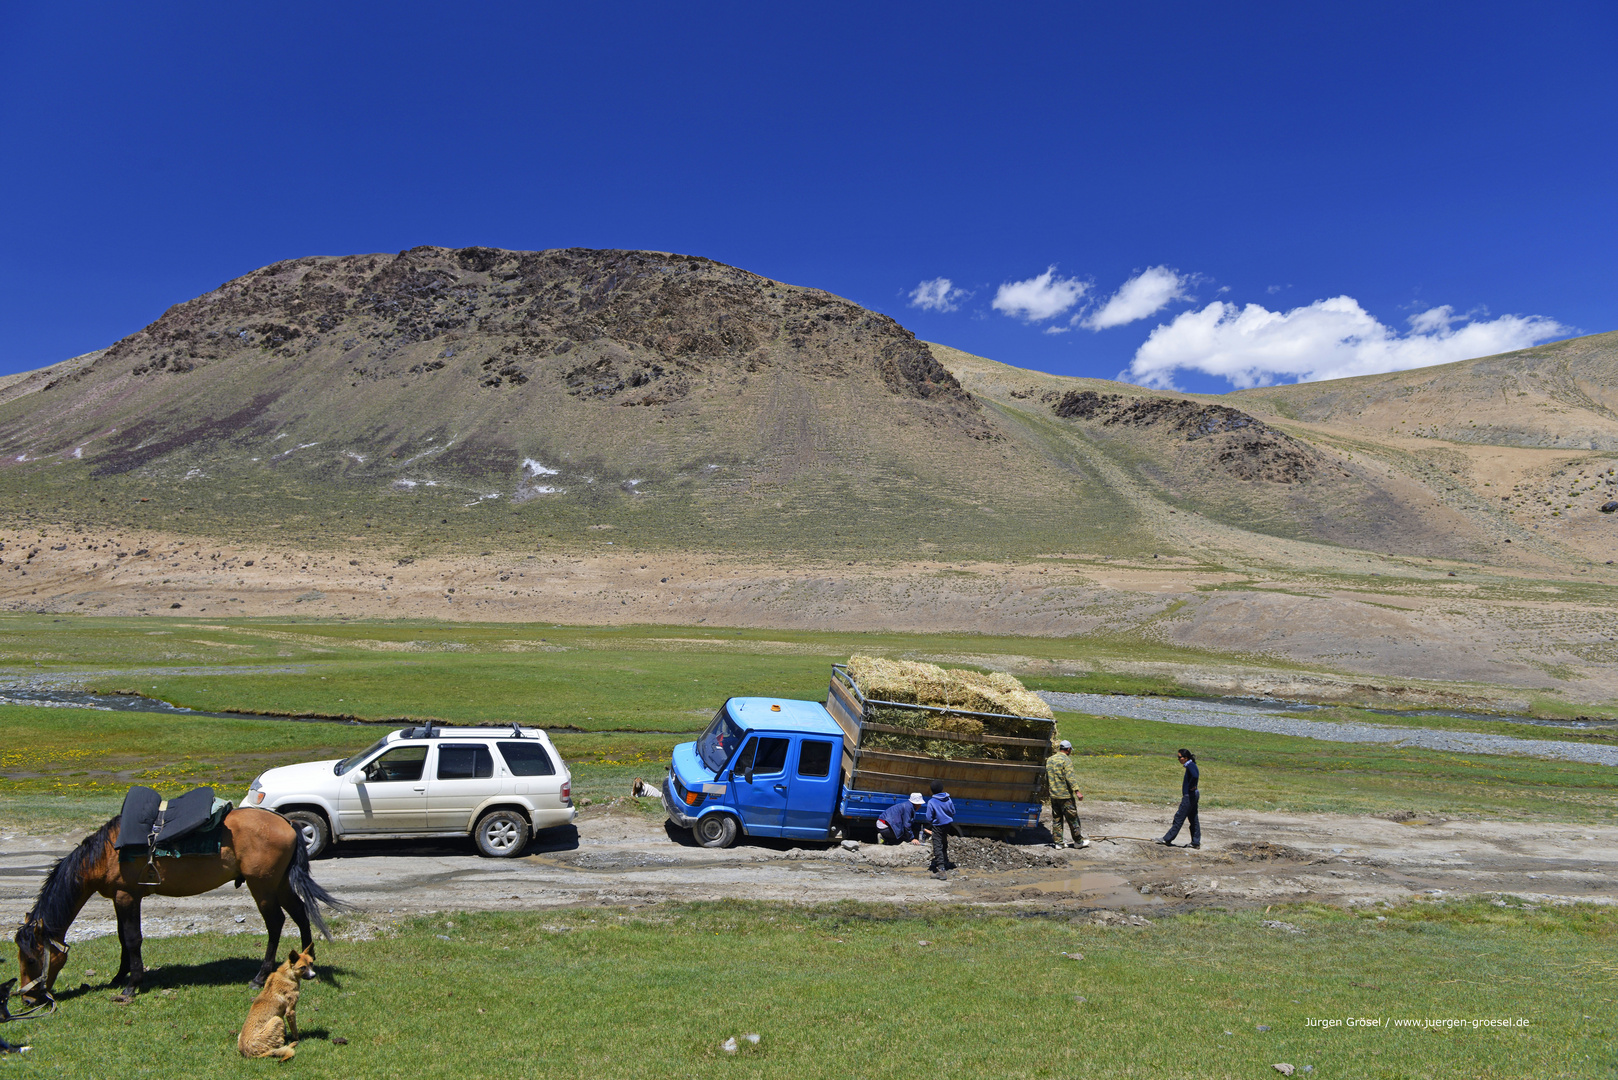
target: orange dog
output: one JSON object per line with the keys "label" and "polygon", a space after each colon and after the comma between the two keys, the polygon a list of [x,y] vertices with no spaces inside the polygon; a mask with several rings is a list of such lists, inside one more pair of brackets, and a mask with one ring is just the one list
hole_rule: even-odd
{"label": "orange dog", "polygon": [[293,1058],[298,1037],[296,1022],[296,1007],[301,980],[313,978],[313,945],[302,953],[292,952],[270,977],[254,1001],[238,1038],[238,1050],[244,1058],[275,1057],[285,1063]]}

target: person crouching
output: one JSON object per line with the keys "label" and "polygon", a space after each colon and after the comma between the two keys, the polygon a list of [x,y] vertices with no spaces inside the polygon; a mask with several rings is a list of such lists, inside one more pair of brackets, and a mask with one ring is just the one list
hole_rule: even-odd
{"label": "person crouching", "polygon": [[925,819],[931,830],[932,844],[932,859],[929,869],[938,876],[956,868],[956,864],[948,860],[947,836],[954,823],[955,815],[952,798],[944,790],[943,781],[933,780],[930,786],[932,797],[927,802]]}
{"label": "person crouching", "polygon": [[876,827],[879,844],[904,843],[920,844],[920,828],[916,821],[916,814],[926,805],[923,796],[917,792],[910,794],[908,800],[895,803],[879,816]]}

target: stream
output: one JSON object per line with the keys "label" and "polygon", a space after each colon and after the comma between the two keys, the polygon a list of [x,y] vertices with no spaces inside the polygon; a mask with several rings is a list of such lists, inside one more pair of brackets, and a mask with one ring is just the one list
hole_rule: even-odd
{"label": "stream", "polygon": [[[1322,710],[1328,706],[1268,699],[1232,698],[1209,699],[1043,692],[1039,695],[1058,710],[1177,724],[1233,728],[1341,742],[1384,743],[1463,753],[1520,754],[1618,766],[1618,747],[1544,739],[1529,739],[1488,733],[1405,727],[1349,721],[1316,721],[1283,714]],[[285,716],[236,711],[219,712],[189,709],[137,694],[100,694],[73,690],[0,686],[0,706],[9,704],[155,714],[361,725],[403,725],[403,720],[366,721],[313,715]],[[1506,722],[1566,730],[1613,730],[1618,720],[1604,719],[1553,720],[1452,711],[1374,712],[1391,720],[1416,716],[1434,716],[1485,722]]]}

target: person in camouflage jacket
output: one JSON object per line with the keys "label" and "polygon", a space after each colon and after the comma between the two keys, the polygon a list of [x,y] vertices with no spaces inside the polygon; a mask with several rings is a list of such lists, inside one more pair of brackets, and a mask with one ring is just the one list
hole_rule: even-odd
{"label": "person in camouflage jacket", "polygon": [[1048,794],[1051,812],[1051,830],[1054,846],[1063,847],[1064,822],[1077,848],[1089,847],[1089,841],[1083,838],[1077,804],[1085,796],[1077,789],[1077,780],[1071,760],[1072,745],[1064,739],[1046,762]]}

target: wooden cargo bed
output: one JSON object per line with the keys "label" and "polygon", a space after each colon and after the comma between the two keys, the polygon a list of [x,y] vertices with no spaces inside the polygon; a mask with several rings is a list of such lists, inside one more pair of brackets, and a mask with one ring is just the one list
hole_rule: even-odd
{"label": "wooden cargo bed", "polygon": [[1050,736],[1041,739],[949,731],[930,726],[911,728],[869,721],[872,706],[979,719],[986,722],[1014,720],[1025,726],[1031,724],[1054,730],[1054,722],[1040,718],[1002,716],[937,706],[867,700],[843,665],[834,665],[825,707],[845,734],[843,769],[847,788],[903,796],[918,790],[926,793],[930,780],[941,780],[955,799],[1024,803],[1041,802],[1045,795],[1045,766],[1041,763],[975,758],[949,758],[863,746],[866,733],[897,734],[968,746],[997,745],[1042,749],[1049,754]]}

